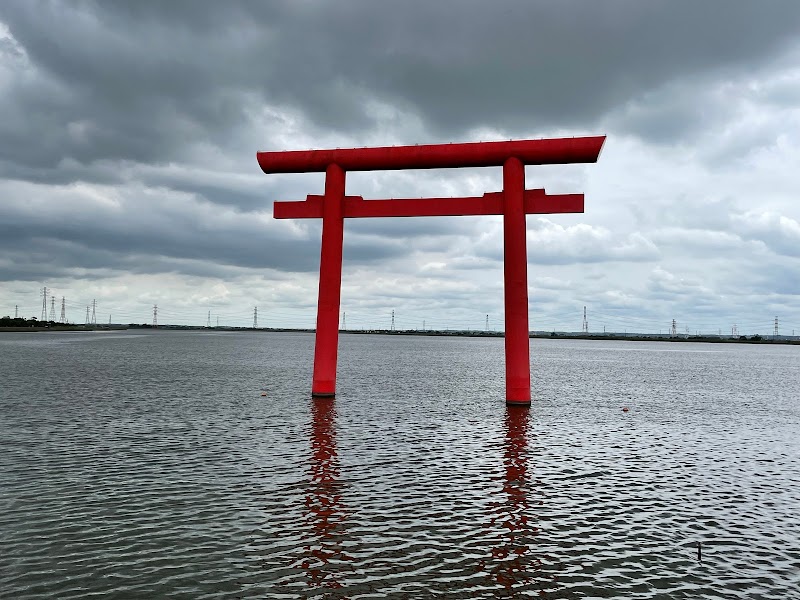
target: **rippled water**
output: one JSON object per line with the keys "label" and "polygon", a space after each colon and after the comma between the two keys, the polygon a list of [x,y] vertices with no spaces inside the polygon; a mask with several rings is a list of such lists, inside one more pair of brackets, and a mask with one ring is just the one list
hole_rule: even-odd
{"label": "rippled water", "polygon": [[535,402],[531,409],[507,409],[503,401],[503,340],[343,335],[337,400],[309,400],[313,336],[304,334],[165,332],[141,333],[0,334],[0,597],[343,598],[509,597],[588,598],[800,598],[800,351],[799,347],[532,340]]}

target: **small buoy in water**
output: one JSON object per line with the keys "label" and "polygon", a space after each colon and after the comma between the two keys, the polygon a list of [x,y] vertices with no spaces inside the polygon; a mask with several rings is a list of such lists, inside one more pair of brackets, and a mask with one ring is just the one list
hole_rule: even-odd
{"label": "small buoy in water", "polygon": [[267,396],[267,393],[265,392],[261,392],[261,397],[263,397]]}
{"label": "small buoy in water", "polygon": [[624,412],[628,412],[629,410],[629,408],[627,407],[623,407],[622,410]]}

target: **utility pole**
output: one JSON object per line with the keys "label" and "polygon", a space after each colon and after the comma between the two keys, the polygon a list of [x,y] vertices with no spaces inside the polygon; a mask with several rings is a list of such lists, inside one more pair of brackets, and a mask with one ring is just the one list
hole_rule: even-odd
{"label": "utility pole", "polygon": [[47,317],[47,299],[48,291],[46,286],[42,288],[43,301],[41,315],[41,321],[46,323]]}
{"label": "utility pole", "polygon": [[254,307],[254,312],[253,329],[257,329],[258,327],[258,317],[257,306]]}
{"label": "utility pole", "polygon": [[158,327],[157,314],[158,309],[157,308],[157,304],[154,304],[153,309],[153,321],[152,326],[154,329]]}
{"label": "utility pole", "polygon": [[62,296],[61,307],[60,322],[66,324],[67,320],[66,321],[65,304],[65,297]]}
{"label": "utility pole", "polygon": [[584,334],[588,334],[588,326],[587,315],[586,306],[584,306],[583,309],[583,318],[582,331]]}

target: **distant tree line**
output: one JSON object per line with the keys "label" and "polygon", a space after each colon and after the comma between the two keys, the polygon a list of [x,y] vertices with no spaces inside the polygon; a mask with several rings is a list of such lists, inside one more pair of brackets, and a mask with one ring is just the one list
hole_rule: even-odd
{"label": "distant tree line", "polygon": [[58,323],[51,321],[40,321],[33,317],[31,319],[19,318],[13,318],[9,316],[0,317],[0,327],[43,327],[54,326]]}

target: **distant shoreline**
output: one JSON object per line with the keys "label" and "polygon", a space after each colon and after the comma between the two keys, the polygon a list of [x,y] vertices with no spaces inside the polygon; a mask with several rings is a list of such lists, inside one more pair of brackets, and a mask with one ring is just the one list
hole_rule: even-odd
{"label": "distant shoreline", "polygon": [[[544,339],[605,341],[691,342],[710,343],[800,345],[800,337],[740,336],[738,338],[725,336],[681,335],[674,337],[664,334],[623,334],[613,333],[583,334],[567,332],[531,332],[529,338]],[[369,330],[340,330],[339,334],[358,335],[384,335],[487,338],[503,338],[505,333],[496,331],[454,330],[387,330],[371,329]],[[113,324],[96,326],[58,325],[50,327],[0,327],[0,333],[9,332],[44,333],[51,332],[100,332],[136,330],[153,330],[153,326],[134,324]],[[315,329],[299,328],[287,328],[213,327],[169,325],[161,325],[154,329],[165,331],[239,332],[244,331],[272,333],[314,333]]]}

